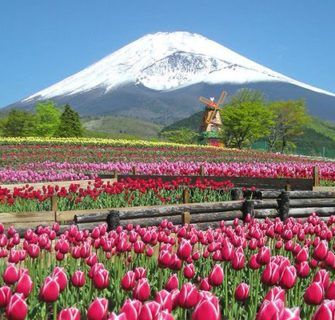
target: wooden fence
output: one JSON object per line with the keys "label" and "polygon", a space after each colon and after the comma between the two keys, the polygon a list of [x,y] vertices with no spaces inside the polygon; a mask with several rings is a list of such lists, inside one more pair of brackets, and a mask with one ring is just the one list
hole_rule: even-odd
{"label": "wooden fence", "polygon": [[306,218],[314,212],[322,216],[329,216],[335,213],[335,192],[295,191],[259,191],[254,193],[255,198],[243,199],[223,202],[205,203],[198,203],[144,207],[126,208],[113,209],[105,212],[86,214],[78,213],[75,217],[75,222],[81,230],[86,228],[90,229],[99,223],[106,222],[111,229],[119,225],[124,226],[130,223],[135,225],[138,224],[145,226],[157,225],[166,218],[174,223],[190,223],[195,224],[200,228],[211,226],[213,227],[218,226],[220,221],[224,221],[230,225],[235,218],[244,219],[247,214],[259,219],[272,218],[278,217],[283,220],[289,217],[302,218]]}

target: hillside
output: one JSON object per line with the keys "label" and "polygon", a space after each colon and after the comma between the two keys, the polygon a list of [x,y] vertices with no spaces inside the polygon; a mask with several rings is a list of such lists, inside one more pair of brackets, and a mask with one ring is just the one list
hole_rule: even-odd
{"label": "hillside", "polygon": [[[333,124],[322,120],[312,116],[312,121],[304,129],[304,134],[295,140],[296,148],[295,153],[299,154],[330,157],[335,158],[335,124]],[[183,119],[163,128],[162,131],[170,131],[177,130],[181,128],[188,128],[195,131],[199,130],[202,117],[202,112],[198,112],[187,118]],[[253,146],[254,149],[266,149],[266,142],[263,140],[259,140]]]}
{"label": "hillside", "polygon": [[84,127],[88,132],[88,136],[98,135],[108,137],[120,138],[125,137],[153,138],[157,137],[160,130],[161,130],[161,126],[150,122],[134,118],[122,117],[103,116],[101,117],[90,117],[82,118],[82,120]]}

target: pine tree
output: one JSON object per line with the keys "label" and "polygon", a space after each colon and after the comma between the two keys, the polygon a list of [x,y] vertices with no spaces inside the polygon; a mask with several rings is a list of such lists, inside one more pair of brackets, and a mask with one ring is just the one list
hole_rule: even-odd
{"label": "pine tree", "polygon": [[60,124],[56,133],[57,136],[62,137],[81,137],[83,134],[83,129],[80,120],[79,114],[72,109],[69,105],[65,105],[64,111],[63,112],[60,117]]}

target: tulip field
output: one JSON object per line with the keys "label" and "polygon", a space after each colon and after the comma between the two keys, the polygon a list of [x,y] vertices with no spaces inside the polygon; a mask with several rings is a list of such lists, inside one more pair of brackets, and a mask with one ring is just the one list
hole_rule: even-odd
{"label": "tulip field", "polygon": [[[166,220],[152,227],[128,224],[109,231],[106,224],[97,225],[91,230],[81,230],[76,224],[65,227],[57,224],[25,230],[23,235],[14,226],[6,227],[1,223],[1,212],[23,212],[52,211],[52,199],[57,198],[57,211],[177,204],[183,202],[183,192],[187,191],[189,203],[230,201],[231,182],[228,177],[281,178],[312,178],[314,167],[318,167],[320,178],[327,184],[335,184],[335,162],[290,155],[274,154],[250,150],[237,150],[213,147],[154,142],[98,139],[24,138],[0,138],[0,286],[0,320],[175,320],[294,320],[305,319],[322,320],[335,319],[335,215],[326,219],[313,214],[306,219],[289,218],[282,222],[279,218],[258,220],[248,215],[243,221],[236,218],[232,224],[221,221],[216,228],[199,229],[194,224],[176,225]],[[146,180],[130,176],[116,181],[105,181],[98,178],[98,174],[130,174],[135,166],[137,174],[177,176],[168,182],[158,178]],[[192,179],[185,176],[200,175],[200,166],[205,176],[225,176],[224,181],[216,181],[210,178]],[[84,186],[77,182],[61,187],[59,181],[92,179]],[[34,182],[46,182],[41,186],[33,187]]]}
{"label": "tulip field", "polygon": [[305,222],[290,218],[283,223],[280,219],[259,221],[247,217],[243,223],[236,219],[231,227],[222,223],[217,229],[197,230],[191,225],[180,226],[164,221],[158,226],[145,228],[131,225],[108,232],[106,225],[97,226],[91,231],[79,231],[75,225],[60,233],[58,223],[51,227],[40,227],[35,231],[27,230],[22,241],[13,227],[6,229],[0,224],[0,317],[12,320],[35,319],[86,319],[90,320],[117,319],[127,320],[168,319],[216,320],[221,319],[295,320],[302,319],[327,320],[334,319],[335,299],[335,281],[334,277],[335,261],[333,235],[335,231],[335,218],[331,217],[325,221],[312,214]]}

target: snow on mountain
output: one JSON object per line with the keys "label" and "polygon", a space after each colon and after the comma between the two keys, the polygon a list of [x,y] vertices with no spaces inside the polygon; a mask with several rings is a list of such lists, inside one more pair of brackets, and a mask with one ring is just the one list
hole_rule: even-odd
{"label": "snow on mountain", "polygon": [[127,84],[142,85],[149,89],[164,91],[171,91],[199,83],[214,84],[221,84],[225,83],[236,84],[263,82],[282,82],[294,85],[319,93],[335,96],[331,93],[305,84],[285,76],[244,57],[225,47],[200,35],[186,32],[174,32],[170,33],[159,33],[147,35],[137,40],[109,55],[94,64],[79,72],[23,100],[23,104],[31,101],[56,97],[74,95],[98,89],[107,93]]}

